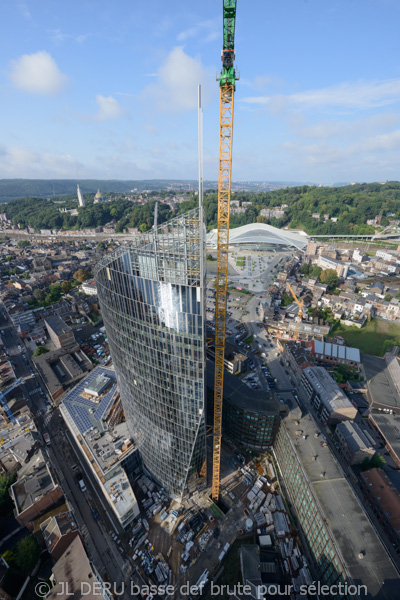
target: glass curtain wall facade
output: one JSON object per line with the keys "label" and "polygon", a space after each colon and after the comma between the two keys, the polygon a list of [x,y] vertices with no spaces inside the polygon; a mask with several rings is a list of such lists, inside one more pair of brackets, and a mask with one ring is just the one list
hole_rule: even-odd
{"label": "glass curtain wall facade", "polygon": [[140,453],[144,466],[154,479],[174,497],[181,498],[197,484],[206,458],[205,419],[204,278],[204,228],[201,209],[195,209],[162,225],[122,246],[98,263],[95,270],[95,280],[114,367],[129,431]]}

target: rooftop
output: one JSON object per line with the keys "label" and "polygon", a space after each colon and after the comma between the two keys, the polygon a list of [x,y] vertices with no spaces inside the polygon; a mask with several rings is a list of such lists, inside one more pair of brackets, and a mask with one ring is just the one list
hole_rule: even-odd
{"label": "rooftop", "polygon": [[[234,376],[225,371],[224,376],[224,388],[223,397],[233,405],[251,412],[277,415],[279,410],[279,405],[273,396],[271,392],[251,389]],[[206,377],[207,387],[213,390],[215,381],[214,372],[214,362],[207,360]]]}
{"label": "rooftop", "polygon": [[361,427],[355,422],[347,421],[338,424],[336,428],[340,431],[350,447],[356,452],[360,449],[367,449],[372,447],[373,445],[372,441],[369,439],[369,435],[361,429]]}
{"label": "rooftop", "polygon": [[[288,418],[283,421],[314,495],[321,509],[349,576],[354,580],[367,586],[369,596],[375,600],[392,600],[400,595],[400,579],[385,550],[335,459],[327,446],[323,446],[323,439],[311,416],[307,414],[298,421]],[[295,434],[300,428],[307,439]],[[361,551],[365,553],[362,561],[357,557]],[[318,437],[313,436],[318,432]]]}
{"label": "rooftop", "polygon": [[[46,597],[49,600],[68,600],[72,597],[76,600],[83,598],[86,600],[102,600],[102,595],[94,592],[95,588],[93,584],[96,580],[96,578],[81,540],[78,535],[53,567],[52,570],[57,583]],[[89,585],[81,585],[86,582]]]}
{"label": "rooftop", "polygon": [[400,535],[400,493],[399,491],[385,472],[382,469],[374,468],[360,474],[361,475],[369,492],[373,494],[385,515],[395,531]]}
{"label": "rooftop", "polygon": [[78,527],[71,512],[63,512],[65,513],[58,514],[44,521],[41,525],[42,534],[46,544],[47,549],[50,553],[57,544],[60,538],[70,532],[78,530]]}
{"label": "rooftop", "polygon": [[370,415],[371,420],[377,427],[387,443],[399,460],[400,458],[400,415],[390,414],[374,411]]}
{"label": "rooftop", "polygon": [[[107,473],[120,459],[124,455],[134,449],[125,421],[115,426],[111,431],[104,422],[111,407],[117,399],[118,395],[117,383],[115,373],[112,369],[98,366],[67,394],[60,406],[61,414],[76,437],[81,437],[99,470],[103,474]],[[103,392],[96,396],[86,393],[87,388],[103,388]],[[108,385],[105,390],[102,380]]]}
{"label": "rooftop", "polygon": [[52,329],[56,335],[60,336],[64,333],[67,333],[71,331],[71,327],[64,322],[59,316],[50,316],[46,317],[45,322],[46,326]]}
{"label": "rooftop", "polygon": [[324,403],[329,412],[333,412],[351,408],[354,409],[353,405],[338,385],[323,367],[315,366],[313,367],[308,367],[303,371],[305,375],[315,391]]}
{"label": "rooftop", "polygon": [[340,345],[332,343],[325,342],[314,340],[314,349],[315,353],[333,357],[336,358],[350,360],[348,361],[360,362],[360,353],[359,349]]}
{"label": "rooftop", "polygon": [[388,362],[383,358],[379,358],[371,355],[363,354],[362,361],[367,380],[368,390],[372,406],[377,405],[391,409],[396,409],[400,410],[400,402],[399,387],[400,367],[397,358],[393,357]]}
{"label": "rooftop", "polygon": [[50,469],[43,455],[42,459],[35,469],[17,480],[11,487],[14,501],[16,509],[19,514],[23,512],[42,498],[42,497],[58,487],[58,483],[52,476]]}

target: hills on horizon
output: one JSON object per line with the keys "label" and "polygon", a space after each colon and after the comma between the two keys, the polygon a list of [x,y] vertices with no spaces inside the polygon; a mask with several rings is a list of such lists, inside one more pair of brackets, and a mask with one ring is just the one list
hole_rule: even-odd
{"label": "hills on horizon", "polygon": [[[198,180],[157,179],[149,180],[89,179],[84,180],[68,179],[0,179],[0,204],[19,198],[28,197],[51,198],[64,195],[76,194],[78,182],[83,193],[96,193],[99,188],[102,193],[122,193],[152,191],[184,191],[197,190]],[[232,181],[232,191],[262,192],[275,190],[288,187],[293,187],[305,185],[318,186],[323,185],[310,182],[278,181]],[[205,180],[203,189],[217,189],[218,185],[217,180]],[[350,184],[341,182],[339,183],[326,184],[322,187],[342,187]]]}

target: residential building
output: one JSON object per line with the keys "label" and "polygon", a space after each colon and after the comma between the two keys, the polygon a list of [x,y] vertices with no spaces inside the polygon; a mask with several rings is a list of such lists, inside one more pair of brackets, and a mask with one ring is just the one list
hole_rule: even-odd
{"label": "residential building", "polygon": [[33,531],[33,521],[51,506],[61,503],[63,499],[63,492],[51,467],[46,456],[40,451],[33,457],[25,469],[25,473],[10,487],[10,494],[14,504],[14,512],[16,520],[23,526]]}
{"label": "residential building", "polygon": [[364,494],[391,542],[395,547],[397,552],[400,554],[400,493],[387,474],[381,468],[373,468],[361,474]]}
{"label": "residential building", "polygon": [[372,458],[375,453],[375,443],[365,428],[364,430],[357,422],[345,421],[336,426],[334,435],[339,450],[343,456],[350,465],[361,463],[365,458]]}
{"label": "residential building", "polygon": [[308,400],[324,423],[336,423],[341,421],[356,418],[357,410],[337,384],[323,367],[318,366],[316,367],[308,367],[302,372],[301,385]]}
{"label": "residential building", "polygon": [[75,600],[114,600],[109,590],[111,586],[107,587],[103,581],[94,564],[90,562],[83,545],[81,538],[78,535],[71,543],[52,568],[52,576],[49,578],[53,586],[45,598],[48,600],[69,600],[72,598]]}
{"label": "residential building", "polygon": [[145,467],[152,477],[174,497],[181,499],[192,487],[197,487],[205,457],[205,371],[204,306],[204,226],[200,209],[195,209],[154,229],[151,234],[131,241],[103,258],[95,269],[95,280],[109,345],[129,431],[139,451]]}
{"label": "residential building", "polygon": [[66,550],[74,538],[80,535],[79,528],[72,512],[63,512],[47,519],[41,523],[40,528],[47,550],[53,559],[57,561]]}

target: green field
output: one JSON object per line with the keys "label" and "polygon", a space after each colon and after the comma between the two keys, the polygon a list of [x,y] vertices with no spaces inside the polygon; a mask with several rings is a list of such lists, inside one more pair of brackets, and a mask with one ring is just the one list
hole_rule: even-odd
{"label": "green field", "polygon": [[236,266],[243,267],[245,266],[245,257],[237,257],[236,262]]}
{"label": "green field", "polygon": [[389,345],[389,341],[394,345],[400,345],[400,325],[393,323],[377,319],[373,319],[360,329],[353,327],[348,327],[340,323],[333,328],[331,334],[342,336],[346,341],[348,345],[359,348],[361,352],[378,356],[383,356],[385,350],[384,346]]}

